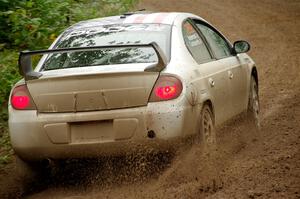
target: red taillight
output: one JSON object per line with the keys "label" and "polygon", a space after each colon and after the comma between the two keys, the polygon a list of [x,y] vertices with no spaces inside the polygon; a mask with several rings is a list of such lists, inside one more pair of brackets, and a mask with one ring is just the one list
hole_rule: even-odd
{"label": "red taillight", "polygon": [[16,108],[20,109],[24,109],[29,106],[30,102],[30,100],[28,96],[13,96],[12,99],[12,105]]}
{"label": "red taillight", "polygon": [[26,85],[21,85],[16,87],[15,87],[12,93],[11,98],[11,102],[12,106],[14,109],[23,110],[32,110],[36,109],[31,97],[28,90]]}
{"label": "red taillight", "polygon": [[182,90],[182,85],[181,81],[177,78],[173,76],[167,75],[164,75],[160,76],[156,83],[154,87],[149,101],[152,102],[162,101],[174,99],[178,97],[181,94]]}

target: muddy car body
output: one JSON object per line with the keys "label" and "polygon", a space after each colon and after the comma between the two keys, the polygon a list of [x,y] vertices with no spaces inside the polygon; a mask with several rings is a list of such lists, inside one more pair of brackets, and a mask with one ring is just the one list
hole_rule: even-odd
{"label": "muddy car body", "polygon": [[[254,62],[246,53],[250,47],[246,41],[239,41],[232,44],[210,24],[198,16],[187,13],[134,13],[124,15],[86,21],[74,25],[61,34],[47,51],[23,52],[20,57],[20,66],[24,79],[18,82],[12,90],[9,106],[9,127],[12,144],[17,156],[28,162],[35,160],[94,157],[127,153],[138,147],[152,147],[163,148],[173,143],[172,141],[192,135],[203,134],[210,139],[214,139],[212,133],[214,127],[247,110],[253,113],[252,117],[256,117],[258,112],[257,81],[257,72]],[[124,63],[117,61],[92,60],[76,65],[65,64],[71,55],[78,52],[74,64],[85,59],[78,54],[89,51],[108,52],[113,56],[120,55],[120,49],[138,50],[142,51],[135,62],[125,57]],[[44,54],[33,71],[28,60],[33,54]],[[63,63],[59,62],[60,56],[66,56]]]}

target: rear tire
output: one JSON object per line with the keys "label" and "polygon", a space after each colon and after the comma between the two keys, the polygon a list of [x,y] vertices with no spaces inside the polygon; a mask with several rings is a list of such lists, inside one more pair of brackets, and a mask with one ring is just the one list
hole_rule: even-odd
{"label": "rear tire", "polygon": [[259,119],[260,107],[258,91],[258,86],[256,81],[254,77],[252,76],[251,75],[250,88],[249,97],[247,114],[249,122],[251,125],[255,126],[256,130],[260,128],[260,117]]}
{"label": "rear tire", "polygon": [[16,170],[18,177],[22,180],[26,180],[26,181],[30,180],[30,181],[34,179],[35,178],[37,174],[34,168],[34,165],[31,164],[25,161],[18,156],[16,156]]}
{"label": "rear tire", "polygon": [[213,116],[213,114],[209,105],[205,104],[202,109],[201,111],[200,120],[200,143],[206,148],[216,148],[216,134]]}
{"label": "rear tire", "polygon": [[16,155],[16,170],[18,178],[26,185],[27,183],[27,185],[39,180],[40,178],[45,177],[49,174],[50,174],[50,170],[51,171],[49,166],[43,162],[31,162],[23,160],[23,159]]}

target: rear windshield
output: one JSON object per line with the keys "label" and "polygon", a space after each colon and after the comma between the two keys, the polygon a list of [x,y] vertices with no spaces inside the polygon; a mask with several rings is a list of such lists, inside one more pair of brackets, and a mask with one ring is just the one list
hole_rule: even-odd
{"label": "rear windshield", "polygon": [[[70,31],[65,33],[57,43],[54,48],[66,48],[79,47],[100,46],[125,45],[138,44],[148,44],[155,41],[163,51],[169,60],[170,58],[170,42],[171,26],[159,24],[119,24],[117,25],[110,25]],[[66,68],[92,66],[96,66],[118,64],[143,63],[150,63],[157,62],[158,58],[153,48],[149,47],[142,48],[140,47],[132,47],[128,48],[110,48],[98,50],[57,53],[50,54],[44,63],[42,70],[52,70]]]}

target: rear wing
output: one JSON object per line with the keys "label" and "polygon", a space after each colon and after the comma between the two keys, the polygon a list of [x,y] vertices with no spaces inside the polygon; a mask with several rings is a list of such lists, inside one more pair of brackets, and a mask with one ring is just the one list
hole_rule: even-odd
{"label": "rear wing", "polygon": [[42,73],[34,71],[33,70],[32,66],[31,57],[33,55],[42,55],[46,54],[57,53],[85,51],[91,51],[104,49],[123,48],[145,48],[152,47],[156,53],[158,58],[158,60],[157,64],[152,65],[146,68],[145,71],[148,72],[159,72],[163,70],[166,66],[167,64],[167,59],[164,53],[157,43],[153,42],[152,43],[146,44],[139,44],[121,45],[99,46],[82,47],[70,48],[64,48],[45,50],[28,51],[24,51],[20,52],[19,59],[19,71],[21,75],[26,79],[24,80],[31,80],[40,78],[42,75]]}

